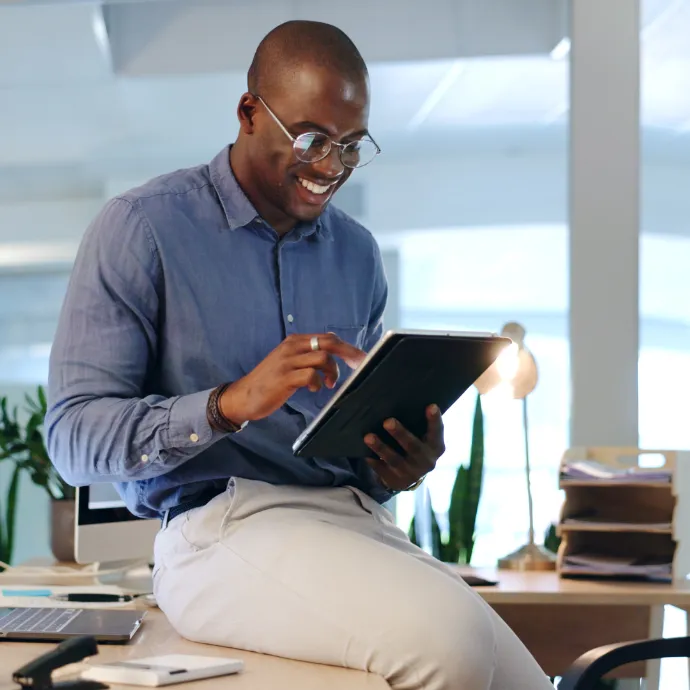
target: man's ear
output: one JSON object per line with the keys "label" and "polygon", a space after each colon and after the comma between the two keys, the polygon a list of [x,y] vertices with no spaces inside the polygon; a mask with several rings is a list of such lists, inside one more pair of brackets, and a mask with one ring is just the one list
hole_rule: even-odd
{"label": "man's ear", "polygon": [[252,134],[254,130],[254,119],[256,112],[257,98],[249,93],[244,93],[239,102],[237,110],[237,115],[241,130],[246,134]]}

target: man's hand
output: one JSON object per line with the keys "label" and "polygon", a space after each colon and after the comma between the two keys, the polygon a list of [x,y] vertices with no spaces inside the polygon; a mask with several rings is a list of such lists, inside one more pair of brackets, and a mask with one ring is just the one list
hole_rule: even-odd
{"label": "man's hand", "polygon": [[445,452],[442,417],[439,408],[435,405],[431,405],[425,410],[428,423],[426,435],[420,440],[408,431],[395,419],[386,420],[383,426],[405,451],[404,457],[386,445],[374,434],[369,434],[364,438],[365,442],[376,454],[376,458],[367,458],[367,462],[377,474],[386,488],[395,491],[402,491],[409,488],[433,469],[439,457]]}
{"label": "man's hand", "polygon": [[[219,402],[220,410],[226,419],[238,424],[267,417],[278,409],[300,388],[305,387],[316,393],[324,385],[332,389],[338,380],[339,372],[334,356],[339,357],[354,370],[366,356],[364,352],[330,333],[290,335],[284,340],[248,374],[230,385],[223,393]],[[319,349],[315,351],[310,347],[312,337],[318,338]]]}

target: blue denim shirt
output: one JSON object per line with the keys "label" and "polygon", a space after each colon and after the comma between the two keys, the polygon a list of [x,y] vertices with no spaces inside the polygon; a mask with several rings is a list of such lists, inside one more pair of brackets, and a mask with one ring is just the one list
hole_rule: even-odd
{"label": "blue denim shirt", "polygon": [[[290,333],[332,332],[366,351],[380,338],[387,287],[378,245],[367,230],[331,204],[314,224],[300,224],[282,238],[259,217],[232,174],[228,146],[209,164],[164,175],[109,201],[88,228],[77,255],[51,353],[46,427],[49,453],[60,474],[72,485],[114,482],[132,513],[152,518],[206,490],[221,491],[230,476],[309,486],[357,486],[381,503],[391,498],[362,458],[297,458],[290,446],[334,392],[325,388],[316,394],[301,388],[272,416],[252,423],[238,434],[228,435],[214,431],[206,420],[206,401],[214,386],[243,377]],[[350,371],[340,362],[341,383]]]}

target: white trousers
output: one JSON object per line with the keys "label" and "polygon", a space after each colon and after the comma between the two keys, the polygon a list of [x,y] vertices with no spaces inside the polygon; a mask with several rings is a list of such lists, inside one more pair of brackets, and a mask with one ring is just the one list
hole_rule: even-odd
{"label": "white trousers", "polygon": [[412,544],[403,531],[396,527],[389,512],[364,493],[352,488],[317,488],[278,486],[246,479],[230,480],[227,490],[205,506],[174,518],[158,535],[155,546],[154,590],[158,603],[176,630],[190,640],[308,661],[365,670],[383,676],[392,688],[438,690],[554,690],[544,673],[508,626],[454,571]]}

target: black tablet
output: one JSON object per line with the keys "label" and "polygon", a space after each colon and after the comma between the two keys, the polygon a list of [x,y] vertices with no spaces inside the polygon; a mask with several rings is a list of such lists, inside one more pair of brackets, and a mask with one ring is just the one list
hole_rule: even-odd
{"label": "black tablet", "polygon": [[395,418],[414,434],[422,438],[427,428],[425,410],[428,405],[437,404],[443,414],[488,369],[511,339],[489,333],[466,333],[396,330],[387,332],[368,354],[363,363],[353,372],[318,415],[293,444],[293,453],[298,456],[321,457],[362,457],[372,454],[362,439],[368,433],[376,433],[384,442],[401,451],[398,445],[382,426],[386,418]]}

